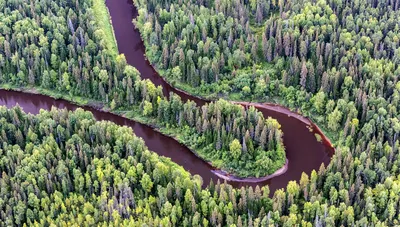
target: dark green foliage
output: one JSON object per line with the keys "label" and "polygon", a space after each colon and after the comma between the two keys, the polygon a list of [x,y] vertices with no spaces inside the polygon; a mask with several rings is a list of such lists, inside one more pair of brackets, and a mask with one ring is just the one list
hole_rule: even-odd
{"label": "dark green foliage", "polygon": [[[399,136],[400,131],[399,32],[399,1],[255,1],[193,0],[151,1],[137,0],[140,15],[136,22],[150,51],[152,46],[161,47],[148,52],[151,61],[181,83],[199,85],[203,92],[240,93],[241,97],[262,99],[275,97],[290,108],[299,108],[327,130],[335,138],[336,153],[329,165],[302,177],[299,183],[290,182],[285,190],[277,190],[270,200],[268,188],[234,189],[228,185],[216,183],[203,190],[198,176],[193,177],[171,162],[148,151],[141,140],[133,136],[131,130],[105,122],[95,122],[91,114],[81,111],[70,113],[55,110],[35,116],[26,115],[19,109],[0,109],[0,166],[2,174],[0,181],[0,221],[3,226],[30,224],[47,225],[140,225],[144,223],[149,225],[276,226],[368,226],[399,226],[400,177]],[[220,116],[220,126],[203,132],[204,121],[217,121],[219,113],[209,110],[225,103],[217,102],[206,107],[208,116],[204,117],[205,110],[190,103],[183,104],[175,95],[165,102],[160,88],[156,88],[150,81],[140,80],[136,70],[127,65],[124,57],[117,57],[105,48],[103,35],[94,21],[89,1],[15,1],[0,1],[0,82],[21,86],[38,86],[102,101],[112,108],[137,109],[144,117],[164,119],[159,124],[166,128],[188,128],[186,139],[205,150],[205,139],[215,146],[217,158],[223,160],[228,153],[237,158],[240,148],[250,154],[259,147],[269,148],[268,131],[256,127],[257,117],[249,122],[248,117],[255,110],[235,111],[241,107],[232,105],[230,112]],[[235,115],[243,117],[242,127],[233,134],[227,128]],[[246,140],[253,130],[261,133],[259,139]]]}
{"label": "dark green foliage", "polygon": [[[216,192],[201,189],[202,180],[197,176],[192,176],[168,159],[149,151],[142,140],[133,135],[132,129],[104,121],[97,122],[91,114],[80,109],[73,112],[62,110],[43,111],[36,116],[26,114],[19,108],[7,109],[0,106],[0,130],[2,143],[0,147],[0,170],[2,174],[0,181],[1,190],[0,197],[0,224],[9,226],[27,224],[49,225],[53,224],[60,225],[82,224],[89,225],[105,223],[120,225],[147,223],[162,224],[173,223],[177,224],[186,219],[192,220],[191,213],[198,213],[200,220],[208,219],[214,209],[220,209],[219,205],[228,199],[216,195],[228,196],[232,198],[241,198],[241,191],[218,183]],[[257,195],[259,199],[256,203],[257,207],[269,206],[268,188],[264,188],[267,193]],[[232,209],[232,204],[226,204],[224,209]],[[253,212],[258,212],[258,208],[252,208]],[[205,205],[200,201],[209,201]]]}
{"label": "dark green foliage", "polygon": [[[170,101],[164,100],[159,100],[158,105],[157,118],[160,124],[170,128],[180,129],[185,132],[184,140],[198,148],[198,154],[206,159],[211,161],[214,165],[242,177],[251,176],[255,176],[259,177],[271,174],[283,166],[286,160],[282,138],[281,126],[276,120],[271,118],[265,119],[261,112],[252,107],[247,109],[241,106],[232,104],[226,101],[221,100],[199,107],[193,102],[182,103],[179,96],[171,94]],[[238,140],[240,147],[240,152],[236,153],[232,153],[230,148],[231,144],[234,140]]]}
{"label": "dark green foliage", "polygon": [[[322,224],[343,225],[363,225],[370,222],[370,217],[378,218],[375,222],[382,221],[382,226],[398,223],[400,178],[389,177],[372,188],[364,185],[359,177],[350,189],[346,190],[340,173],[324,177],[325,168],[321,168],[318,175],[314,170],[310,178],[304,173],[299,184],[290,181],[285,192],[279,189],[270,200],[268,187],[235,189],[226,184],[211,184],[205,189],[201,188],[202,181],[200,177],[191,175],[169,160],[148,150],[141,139],[134,136],[130,128],[119,126],[107,121],[97,122],[91,114],[80,109],[73,112],[62,110],[41,111],[37,116],[25,114],[20,108],[7,109],[0,106],[0,131],[2,143],[0,147],[0,170],[2,174],[0,181],[0,225],[60,225],[64,226],[79,225],[140,225],[145,223],[151,225],[182,225],[186,222],[191,223],[207,223],[212,226],[251,223],[264,226],[271,224],[288,225],[288,223],[301,223],[308,226],[315,222]],[[324,199],[318,191],[321,181],[325,181],[323,188],[328,199]],[[358,160],[354,165],[359,166],[365,160]],[[303,215],[303,220],[298,220],[295,214]]]}
{"label": "dark green foliage", "polygon": [[[147,55],[150,61],[156,63],[160,69],[166,70],[166,75],[169,79],[195,87],[200,87],[203,91],[226,92],[227,86],[223,86],[229,81],[234,80],[237,69],[251,67],[255,63],[267,59],[270,63],[274,57],[274,48],[277,44],[272,41],[265,45],[261,45],[262,35],[254,32],[259,30],[264,22],[264,18],[268,18],[279,9],[278,2],[267,0],[235,1],[195,1],[191,0],[183,1],[174,0],[163,3],[156,1],[134,1],[139,9],[139,16],[135,19],[135,23],[140,30],[147,47]],[[241,90],[245,86],[236,86],[236,82],[228,84]],[[173,71],[179,67],[180,76],[176,77]],[[252,79],[253,75],[247,78]]]}
{"label": "dark green foliage", "polygon": [[[143,35],[147,26],[150,36],[159,36],[158,43],[143,36],[150,59],[160,68],[166,69],[165,76],[169,76],[168,70],[175,66],[174,54],[164,55],[162,49],[153,48],[155,46],[183,52],[189,61],[179,67],[192,69],[183,72],[178,85],[196,94],[225,96],[240,98],[277,101],[291,108],[300,110],[304,115],[309,116],[323,128],[335,143],[337,152],[329,165],[312,174],[309,182],[304,176],[300,194],[292,183],[294,193],[277,191],[274,197],[275,205],[273,209],[283,215],[281,221],[290,226],[297,224],[324,226],[355,225],[400,225],[394,216],[400,214],[392,208],[395,202],[385,201],[390,204],[387,208],[379,207],[372,200],[373,193],[382,193],[384,200],[389,197],[381,189],[390,177],[398,179],[400,172],[399,164],[400,96],[399,66],[400,30],[398,23],[400,2],[396,0],[392,1],[323,1],[271,1],[269,15],[257,16],[257,9],[251,1],[182,1],[174,0],[161,3],[157,1],[135,1],[140,15],[135,22]],[[228,27],[233,19],[236,26],[225,33],[219,32]],[[195,91],[185,84],[201,86]],[[167,30],[172,23],[177,29]],[[340,217],[327,217],[341,212]],[[213,80],[202,75],[214,75]],[[209,60],[211,55],[219,60]],[[205,32],[196,28],[206,27]],[[212,68],[212,61],[219,63]],[[194,22],[190,23],[190,18],[195,18]],[[232,46],[227,45],[233,39]],[[242,24],[249,24],[249,29]],[[204,61],[208,67],[203,68]]]}
{"label": "dark green foliage", "polygon": [[[18,87],[31,86],[39,86],[43,88],[74,96],[82,96],[89,99],[101,101],[106,104],[113,110],[117,109],[132,110],[140,109],[140,114],[149,119],[154,120],[158,118],[159,126],[170,128],[183,128],[187,126],[192,129],[198,129],[183,131],[190,145],[200,150],[200,156],[211,161],[221,168],[240,176],[264,176],[272,173],[283,166],[285,162],[285,155],[282,143],[282,135],[279,124],[272,124],[267,133],[274,135],[254,142],[254,128],[261,116],[261,128],[266,124],[264,118],[255,110],[248,111],[238,105],[233,105],[222,101],[210,105],[211,113],[204,112],[202,108],[196,106],[192,103],[183,104],[176,95],[171,95],[170,101],[164,98],[161,87],[156,87],[150,80],[141,80],[138,71],[127,63],[123,55],[115,56],[114,50],[110,50],[106,42],[104,32],[95,21],[91,0],[64,3],[63,1],[50,1],[38,0],[29,2],[23,1],[7,1],[5,7],[1,9],[0,19],[8,23],[0,24],[0,45],[5,48],[0,54],[0,84],[8,83]],[[233,163],[227,162],[231,157],[229,153],[229,145],[234,138],[251,145],[254,152],[247,154],[247,150]],[[251,137],[245,137],[246,130],[250,132]],[[179,68],[177,68],[176,77],[180,76]]]}

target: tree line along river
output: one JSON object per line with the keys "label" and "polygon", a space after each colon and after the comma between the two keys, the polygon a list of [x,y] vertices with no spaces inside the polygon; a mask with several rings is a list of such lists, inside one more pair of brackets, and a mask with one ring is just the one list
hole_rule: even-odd
{"label": "tree line along river", "polygon": [[[253,105],[266,116],[270,116],[278,120],[282,127],[284,143],[288,162],[287,170],[273,177],[263,181],[255,180],[241,180],[231,178],[228,182],[237,187],[247,185],[251,186],[268,184],[272,193],[277,189],[285,187],[290,180],[300,180],[302,172],[309,173],[314,169],[318,169],[322,163],[328,165],[334,150],[329,141],[313,123],[308,119],[277,105],[267,104],[240,103],[246,107]],[[132,20],[138,14],[131,1],[112,1],[108,0],[106,3],[112,18],[112,22],[119,51],[124,54],[128,63],[136,68],[141,74],[142,78],[149,79],[156,85],[161,85],[165,96],[172,92],[179,95],[183,101],[192,100],[201,105],[208,101],[190,95],[174,88],[164,81],[145,57],[145,49],[139,31],[135,29]],[[144,140],[149,149],[161,155],[168,157],[173,161],[182,166],[191,173],[200,175],[206,185],[212,178],[215,182],[220,179],[211,165],[199,158],[186,147],[182,145],[174,139],[166,136],[146,125],[109,113],[89,107],[84,107],[85,110],[91,111],[97,120],[108,120],[120,125],[126,125],[132,127],[136,135]],[[79,107],[64,100],[56,100],[47,96],[10,91],[0,90],[0,104],[9,107],[15,106],[17,103],[27,112],[35,114],[42,109],[50,110],[52,106],[73,110]],[[323,138],[321,142],[316,140],[315,132]]]}

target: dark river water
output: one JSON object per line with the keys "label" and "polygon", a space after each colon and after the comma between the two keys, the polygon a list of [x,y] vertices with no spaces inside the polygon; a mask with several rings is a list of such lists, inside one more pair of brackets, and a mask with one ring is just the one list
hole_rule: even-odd
{"label": "dark river water", "polygon": [[[318,169],[322,163],[328,165],[334,150],[326,139],[319,143],[315,137],[314,130],[310,130],[308,126],[312,123],[309,120],[280,106],[257,104],[249,104],[255,106],[266,116],[270,116],[278,120],[282,127],[284,143],[286,150],[287,159],[289,160],[288,169],[285,173],[281,175],[260,183],[234,182],[227,182],[237,187],[249,185],[253,186],[258,185],[269,185],[271,192],[286,187],[287,183],[292,180],[299,180],[303,171],[309,175],[313,169]],[[149,78],[154,84],[163,86],[163,91],[166,96],[170,92],[174,92],[180,95],[184,101],[188,99],[194,100],[199,104],[205,103],[205,101],[176,90],[163,80],[145,58],[145,50],[139,33],[132,23],[132,19],[136,16],[137,12],[130,0],[107,0],[106,3],[109,9],[111,16],[119,51],[125,55],[128,63],[138,69],[141,74],[142,78]],[[112,121],[119,125],[126,125],[133,128],[136,135],[144,140],[149,149],[163,156],[169,157],[173,161],[180,165],[193,174],[197,174],[201,176],[206,185],[212,178],[215,182],[219,179],[213,172],[213,168],[206,162],[195,156],[190,150],[173,139],[163,135],[150,127],[116,115],[104,112],[88,107],[84,107],[84,109],[92,112],[96,119]],[[40,109],[44,109],[49,110],[53,106],[60,108],[65,108],[73,110],[79,107],[64,100],[56,100],[47,96],[0,90],[0,105],[5,105],[9,107],[15,106],[17,103],[27,112],[34,114],[38,113]],[[245,103],[244,106],[250,105]]]}

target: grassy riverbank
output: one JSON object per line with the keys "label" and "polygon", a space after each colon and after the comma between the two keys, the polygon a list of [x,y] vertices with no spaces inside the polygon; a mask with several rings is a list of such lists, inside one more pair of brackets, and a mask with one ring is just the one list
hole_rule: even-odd
{"label": "grassy riverbank", "polygon": [[[339,138],[338,134],[328,129],[326,124],[326,120],[320,115],[313,113],[311,109],[307,109],[296,106],[291,106],[286,99],[278,96],[266,97],[262,98],[250,97],[241,97],[243,96],[241,92],[233,92],[225,94],[208,93],[200,89],[193,87],[188,84],[183,83],[172,79],[167,77],[168,74],[166,70],[159,69],[156,62],[151,62],[151,63],[161,77],[175,88],[184,92],[189,95],[197,97],[203,99],[214,101],[222,98],[229,101],[238,102],[243,101],[257,103],[271,103],[280,105],[284,106],[288,108],[292,111],[301,115],[309,118],[315,123],[316,123],[326,137],[330,140],[333,145],[336,145]],[[152,52],[151,48],[147,48],[146,42],[144,40],[146,52]],[[321,142],[321,141],[317,136],[317,140]]]}
{"label": "grassy riverbank", "polygon": [[[9,89],[47,95],[58,99],[62,98],[82,106],[90,106],[106,111],[128,115],[137,121],[151,125],[163,133],[176,138],[182,143],[189,147],[203,159],[212,161],[214,166],[241,177],[249,177],[269,175],[281,167],[275,164],[284,164],[285,156],[282,135],[279,123],[273,119],[266,119],[255,109],[244,110],[242,106],[233,104],[222,100],[200,107],[191,102],[185,104],[178,95],[172,95],[168,98],[163,95],[161,87],[157,88],[150,80],[142,80],[138,71],[126,62],[125,58],[117,52],[109,13],[103,1],[93,0],[93,6],[84,10],[79,9],[83,7],[89,7],[87,3],[69,5],[67,10],[57,12],[57,18],[64,23],[53,22],[51,29],[45,32],[40,26],[36,32],[45,38],[29,47],[29,54],[17,55],[12,59],[8,53],[12,53],[28,47],[8,38],[5,46],[11,48],[6,50],[5,66],[0,81],[5,89]],[[71,10],[79,12],[76,18],[64,13]],[[44,53],[33,61],[31,57],[36,53]],[[52,38],[59,37],[59,46]],[[72,34],[74,39],[68,37]]]}
{"label": "grassy riverbank", "polygon": [[98,27],[100,27],[104,34],[104,41],[108,50],[110,50],[115,56],[118,55],[118,50],[112,24],[111,23],[111,18],[107,7],[105,3],[105,0],[93,0],[93,10],[96,21],[98,23]]}
{"label": "grassy riverbank", "polygon": [[73,96],[73,95],[61,93],[53,90],[45,89],[41,87],[19,87],[8,83],[6,84],[0,84],[0,89],[8,90],[17,91],[28,93],[45,95],[51,97],[55,99],[63,99],[80,106],[87,106],[98,107],[103,105],[100,102],[83,97]]}
{"label": "grassy riverbank", "polygon": [[217,169],[233,174],[236,177],[246,179],[246,177],[264,177],[272,174],[285,164],[285,156],[280,160],[270,163],[270,167],[268,173],[262,174],[254,173],[238,168],[234,168],[234,164],[225,162],[221,159],[215,158],[212,152],[210,154],[210,149],[216,149],[211,146],[201,147],[198,146],[198,141],[204,140],[204,136],[197,134],[195,129],[187,126],[181,128],[177,127],[162,126],[156,118],[143,115],[142,111],[140,110],[140,106],[131,106],[130,111],[124,108],[120,108],[112,110],[109,106],[99,101],[82,97],[73,96],[38,87],[19,87],[8,84],[0,84],[0,89],[16,91],[27,93],[46,95],[55,99],[62,99],[82,107],[88,106],[104,112],[115,114],[151,127],[162,134],[172,138],[188,148],[198,157],[204,160]]}

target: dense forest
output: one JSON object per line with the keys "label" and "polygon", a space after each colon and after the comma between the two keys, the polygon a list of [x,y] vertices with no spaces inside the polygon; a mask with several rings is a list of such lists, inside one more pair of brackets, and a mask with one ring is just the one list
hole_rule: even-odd
{"label": "dense forest", "polygon": [[[131,128],[118,126],[110,122],[97,122],[91,113],[79,109],[74,112],[54,109],[42,112],[36,116],[25,114],[19,107],[8,109],[0,106],[0,128],[2,144],[0,146],[0,170],[2,174],[0,181],[1,190],[0,197],[0,222],[2,226],[22,225],[22,224],[46,226],[55,225],[69,226],[75,224],[92,225],[96,224],[113,225],[130,224],[137,225],[146,223],[150,225],[167,225],[182,223],[195,224],[209,223],[208,219],[216,223],[225,210],[233,214],[234,209],[247,209],[247,201],[254,201],[252,210],[258,212],[262,207],[271,205],[268,188],[244,189],[238,190],[226,185],[217,184],[206,190],[201,189],[202,181],[200,177],[191,175],[168,159],[149,151],[142,140],[134,135]],[[239,206],[226,201],[236,198],[241,201]]]}
{"label": "dense forest", "polygon": [[[190,90],[190,86],[200,86],[202,95],[217,94],[229,98],[276,101],[291,108],[298,108],[317,122],[335,142],[337,149],[331,163],[308,175],[304,173],[299,182],[290,181],[285,189],[277,190],[270,199],[268,187],[235,188],[225,183],[202,182],[201,177],[191,175],[169,160],[147,150],[142,140],[134,136],[131,129],[108,122],[96,122],[91,114],[82,110],[71,112],[64,110],[43,111],[37,116],[24,114],[20,108],[0,108],[0,172],[0,221],[2,226],[42,225],[90,225],[209,226],[400,226],[400,130],[399,31],[400,1],[360,0],[356,1],[192,0],[149,1],[135,0],[140,15],[135,21],[143,36],[149,58],[168,79],[176,81],[177,86]],[[282,165],[285,159],[279,123],[275,119],[265,118],[253,108],[247,109],[222,100],[200,107],[192,102],[183,103],[177,95],[163,96],[161,89],[148,80],[141,80],[138,71],[127,63],[123,56],[117,54],[107,30],[100,29],[100,20],[95,7],[100,5],[99,1],[2,0],[0,4],[0,82],[3,87],[34,87],[40,91],[50,91],[62,97],[81,97],[102,102],[114,110],[126,110],[167,131],[185,134],[186,144],[216,165],[243,176],[271,173]]]}
{"label": "dense forest", "polygon": [[[380,208],[366,201],[361,203],[354,195],[367,192],[391,177],[399,178],[400,89],[399,72],[400,37],[398,20],[400,13],[398,1],[259,1],[244,0],[230,1],[169,1],[161,2],[136,0],[135,4],[140,15],[133,21],[140,30],[150,59],[167,79],[176,82],[177,86],[198,95],[224,96],[228,98],[278,102],[288,107],[297,109],[320,125],[336,143],[336,154],[330,164],[319,177],[323,178],[316,189],[320,194],[319,199],[306,196],[305,201],[324,203],[346,191],[356,214],[361,214],[371,224],[380,220],[390,225],[398,225],[398,221],[388,217],[391,209],[394,216],[399,215],[398,201]],[[307,213],[305,204],[300,205],[296,212]],[[195,91],[191,86],[200,86]],[[333,225],[341,225],[335,221]],[[290,211],[285,216],[290,217]]]}
{"label": "dense forest", "polygon": [[[276,224],[290,226],[300,222],[304,226],[316,226],[351,225],[364,226],[373,220],[375,222],[384,221],[388,224],[398,223],[398,210],[400,191],[400,178],[387,177],[384,182],[364,191],[346,190],[342,181],[339,192],[333,186],[326,191],[331,197],[326,201],[317,189],[322,182],[325,170],[320,169],[318,175],[314,170],[310,178],[304,174],[299,184],[292,182],[288,184],[286,192],[279,190],[270,199],[268,186],[264,187],[234,189],[228,184],[212,183],[205,189],[201,188],[203,182],[199,176],[192,176],[171,161],[148,150],[140,138],[135,137],[131,129],[103,121],[97,122],[91,113],[79,109],[73,112],[55,109],[44,111],[35,116],[26,114],[18,107],[10,109],[0,106],[0,130],[2,143],[0,147],[0,169],[2,173],[0,180],[0,222],[2,226],[23,225],[21,224],[46,226],[53,225],[131,225],[169,226],[173,225],[190,226],[226,225],[231,226],[272,226]],[[365,187],[360,179],[356,186]],[[333,184],[337,180],[331,179]]]}
{"label": "dense forest", "polygon": [[[211,161],[213,165],[241,177],[253,176],[260,177],[268,175],[273,173],[284,165],[286,160],[280,125],[277,120],[269,117],[265,119],[261,112],[252,107],[246,109],[239,105],[235,105],[223,100],[204,105],[200,108],[193,102],[182,103],[179,96],[175,95],[171,95],[169,100],[159,100],[157,113],[155,113],[160,124],[173,129],[184,133],[186,143],[195,147],[198,154],[207,160]],[[145,105],[144,111],[148,110]]]}
{"label": "dense forest", "polygon": [[177,95],[171,95],[170,100],[163,96],[161,87],[156,87],[150,80],[141,80],[138,71],[126,63],[124,55],[119,55],[110,47],[113,42],[97,24],[92,22],[98,20],[91,1],[68,2],[58,1],[40,1],[35,2],[17,1],[9,1],[2,10],[0,29],[1,33],[0,40],[5,52],[0,52],[0,83],[18,87],[33,86],[49,90],[58,97],[63,97],[67,94],[74,97],[83,97],[104,102],[113,110],[132,110],[153,124],[173,131],[172,134],[185,134],[184,143],[189,145],[203,158],[211,162],[217,167],[242,177],[251,176],[265,176],[271,174],[284,165],[286,160],[279,122],[273,119],[264,119],[261,113],[253,109],[246,110],[241,106],[222,101],[212,103],[207,106],[199,107],[193,102],[183,103]]}

